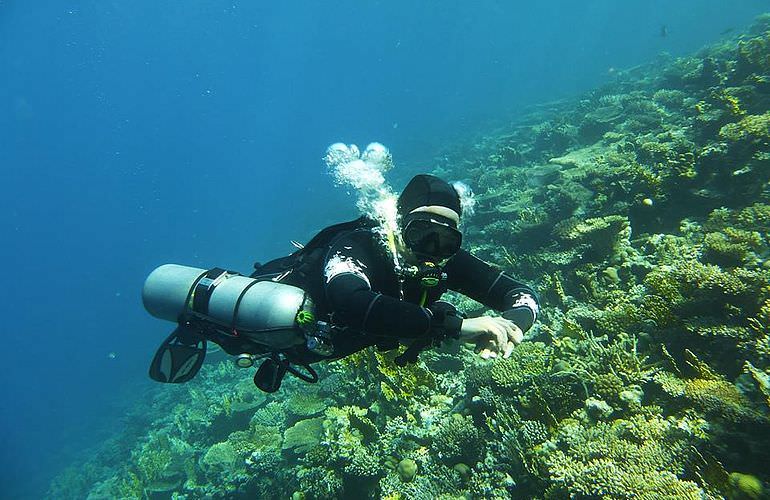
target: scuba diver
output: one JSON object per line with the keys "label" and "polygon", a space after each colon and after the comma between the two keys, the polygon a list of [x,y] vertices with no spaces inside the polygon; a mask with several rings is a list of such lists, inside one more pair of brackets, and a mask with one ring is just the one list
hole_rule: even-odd
{"label": "scuba diver", "polygon": [[[339,359],[368,347],[387,350],[408,346],[396,359],[398,365],[415,362],[420,351],[453,339],[475,344],[482,357],[508,357],[538,317],[539,303],[533,289],[461,248],[462,238],[459,226],[462,209],[461,198],[454,186],[435,176],[422,174],[413,177],[397,199],[398,232],[384,230],[382,224],[367,216],[324,229],[293,254],[256,267],[250,277],[218,268],[207,270],[169,264],[159,267],[148,277],[143,292],[144,305],[153,316],[178,322],[178,326],[159,348],[150,367],[150,376],[159,382],[176,383],[190,381],[203,363],[207,340],[217,343],[243,367],[252,367],[257,360],[263,360],[254,377],[255,385],[266,392],[277,391],[286,372],[312,383],[319,379],[311,363]],[[466,319],[452,304],[440,300],[446,290],[454,290],[501,313],[500,317],[484,316]]]}

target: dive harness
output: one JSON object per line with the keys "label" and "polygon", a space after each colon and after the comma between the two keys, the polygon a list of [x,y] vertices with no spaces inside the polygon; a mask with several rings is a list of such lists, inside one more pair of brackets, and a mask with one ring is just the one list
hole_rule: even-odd
{"label": "dive harness", "polygon": [[[387,245],[392,257],[395,269],[399,282],[399,299],[404,301],[404,284],[407,278],[419,281],[422,289],[419,305],[428,309],[434,321],[440,325],[444,324],[448,316],[460,316],[454,307],[444,302],[437,302],[428,307],[426,305],[428,290],[437,286],[448,278],[440,265],[430,261],[423,261],[416,265],[405,267],[401,265],[401,261],[396,241],[397,233],[391,226],[386,228]],[[406,350],[394,359],[395,363],[399,366],[417,362],[418,357],[420,352],[431,345],[438,346],[451,335],[444,328],[439,328],[428,337],[415,339],[409,345]],[[459,338],[459,333],[450,336],[454,338]]]}

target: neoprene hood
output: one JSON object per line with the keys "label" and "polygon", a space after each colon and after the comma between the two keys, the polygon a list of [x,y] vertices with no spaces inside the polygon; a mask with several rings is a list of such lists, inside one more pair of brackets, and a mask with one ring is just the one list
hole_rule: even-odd
{"label": "neoprene hood", "polygon": [[403,218],[413,210],[419,207],[426,206],[440,206],[448,208],[455,211],[459,215],[463,214],[459,195],[453,186],[440,178],[429,174],[421,174],[413,177],[404,189],[399,197],[397,206],[399,215]]}

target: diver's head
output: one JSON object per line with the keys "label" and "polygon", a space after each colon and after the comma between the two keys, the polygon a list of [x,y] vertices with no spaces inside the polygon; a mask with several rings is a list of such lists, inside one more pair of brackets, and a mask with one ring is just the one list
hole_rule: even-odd
{"label": "diver's head", "polygon": [[458,229],[459,222],[462,211],[460,197],[454,187],[442,179],[431,175],[423,174],[414,177],[407,185],[399,197],[397,207],[402,238],[410,253],[418,260],[430,262],[441,262],[450,258],[459,250],[462,240],[462,235]]}

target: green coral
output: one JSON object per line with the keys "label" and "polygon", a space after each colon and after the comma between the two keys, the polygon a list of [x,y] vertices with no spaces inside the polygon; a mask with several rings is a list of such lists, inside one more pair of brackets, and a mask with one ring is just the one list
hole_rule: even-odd
{"label": "green coral", "polygon": [[379,477],[383,473],[383,468],[378,459],[376,451],[366,447],[360,449],[355,451],[350,459],[344,467],[344,472],[348,475],[357,478],[362,478],[367,479]]}
{"label": "green coral", "polygon": [[539,421],[531,420],[523,420],[517,429],[518,439],[522,447],[526,450],[531,450],[543,443],[548,439],[550,434],[546,425]]}
{"label": "green coral", "polygon": [[722,267],[734,267],[744,265],[755,260],[756,256],[755,251],[761,248],[763,241],[762,237],[758,231],[748,231],[732,228],[727,228],[720,232],[714,232],[706,234],[704,242],[704,261],[716,264]]}
{"label": "green coral", "polygon": [[495,386],[509,393],[515,393],[523,383],[535,376],[544,374],[549,371],[548,353],[550,349],[542,342],[528,342],[520,345],[514,350],[509,358],[496,360],[490,369],[490,378]]}
{"label": "green coral", "polygon": [[399,476],[403,482],[409,482],[413,480],[417,473],[418,468],[417,464],[414,460],[410,459],[403,459],[398,463],[397,467],[397,471]]}
{"label": "green coral", "polygon": [[137,450],[132,458],[136,461],[137,467],[141,477],[146,484],[164,476],[166,472],[171,466],[174,458],[170,440],[168,435],[159,433],[154,435],[140,450]]}
{"label": "green coral", "polygon": [[230,442],[226,441],[212,445],[202,458],[201,463],[206,469],[212,471],[216,470],[223,471],[233,466],[242,459],[238,454],[233,446]]}
{"label": "green coral", "polygon": [[299,421],[284,431],[282,449],[285,450],[291,450],[295,453],[299,454],[304,453],[319,444],[322,436],[324,419],[319,417]]}
{"label": "green coral", "polygon": [[259,425],[268,427],[273,426],[277,426],[283,424],[286,418],[286,412],[283,404],[273,401],[264,406],[256,411],[252,417],[251,422],[252,425]]}
{"label": "green coral", "polygon": [[598,422],[589,425],[579,420],[565,420],[560,426],[554,438],[545,445],[553,450],[545,454],[546,447],[538,451],[536,460],[545,468],[551,484],[545,497],[557,498],[567,493],[581,497],[640,498],[701,498],[703,493],[696,483],[682,479],[691,445],[694,441],[679,429],[676,422],[671,422],[656,415],[640,416],[627,420],[616,420],[612,422]]}
{"label": "green coral", "polygon": [[584,252],[593,256],[600,256],[605,257],[612,261],[621,259],[627,250],[630,234],[630,224],[626,216],[611,215],[606,217],[591,218],[583,220],[576,219],[567,221],[558,225],[555,229],[555,235],[569,244],[576,244],[581,245],[585,248]]}
{"label": "green coral", "polygon": [[761,416],[752,409],[748,400],[732,383],[718,379],[691,379],[684,382],[684,396],[689,399],[707,414],[737,422],[761,419]]}
{"label": "green coral", "polygon": [[285,407],[288,411],[297,416],[304,417],[312,416],[320,413],[326,408],[326,404],[322,398],[315,393],[302,391],[303,392],[294,393],[286,402]]}
{"label": "green coral", "polygon": [[706,229],[712,231],[705,235],[704,246],[704,260],[725,267],[748,266],[757,266],[768,251],[768,244],[766,235],[770,229],[770,206],[762,204],[755,204],[737,211],[724,208],[714,210],[709,216],[709,221],[704,225]]}
{"label": "green coral", "polygon": [[383,378],[380,382],[382,393],[386,399],[392,401],[411,398],[420,393],[429,391],[435,388],[436,383],[433,375],[421,361],[401,367],[397,365],[394,360],[399,355],[397,351],[375,352],[374,355],[377,361],[376,368]]}
{"label": "green coral", "polygon": [[751,375],[758,387],[760,392],[764,397],[768,407],[770,407],[770,372],[760,370],[752,365],[750,362],[746,361],[744,366],[744,370]]}
{"label": "green coral", "polygon": [[726,270],[714,265],[693,261],[684,261],[672,265],[658,266],[646,276],[645,283],[653,293],[659,295],[674,308],[694,307],[709,308],[712,313],[733,305],[739,307],[745,307],[750,311],[757,309],[757,298],[763,296],[762,289],[770,285],[770,275],[767,271],[738,268]]}
{"label": "green coral", "polygon": [[[675,399],[686,399],[691,407],[695,408],[703,414],[715,420],[722,420],[732,423],[766,422],[767,418],[760,413],[746,396],[733,384],[728,381],[704,362],[700,360],[690,351],[686,349],[684,357],[685,363],[679,377],[667,371],[658,372],[654,378],[655,382],[666,394]],[[679,371],[677,367],[672,367]]]}
{"label": "green coral", "polygon": [[770,69],[770,32],[759,33],[759,19],[752,30],[759,35],[745,40],[738,41],[736,72],[742,76],[748,73],[756,73],[760,74],[765,73]]}
{"label": "green coral", "polygon": [[433,447],[436,451],[439,458],[450,466],[458,462],[473,464],[478,461],[484,451],[483,440],[480,432],[474,423],[471,417],[464,417],[458,414],[453,414],[442,422],[433,440]]}
{"label": "green coral", "polygon": [[735,142],[745,141],[766,143],[770,138],[770,111],[759,115],[749,115],[737,122],[728,124],[722,127],[719,132],[720,137],[725,140]]}
{"label": "green coral", "polygon": [[343,479],[339,472],[319,467],[299,467],[297,471],[297,479],[299,483],[301,491],[311,494],[315,498],[321,500],[331,500],[340,498],[343,491],[344,485]]}
{"label": "green coral", "polygon": [[753,475],[734,472],[729,475],[729,480],[731,488],[731,498],[751,500],[757,500],[765,498],[765,489],[762,481]]}
{"label": "green coral", "polygon": [[428,457],[418,455],[411,459],[418,466],[415,476],[409,481],[404,481],[398,471],[393,471],[381,479],[379,483],[381,498],[404,499],[437,499],[448,500],[463,497],[460,474],[453,469],[442,464],[435,463]]}
{"label": "green coral", "polygon": [[279,426],[271,426],[255,425],[253,424],[249,426],[250,433],[247,434],[250,445],[256,449],[261,448],[280,448],[282,443],[282,434]]}
{"label": "green coral", "polygon": [[599,397],[607,401],[616,402],[619,400],[620,394],[624,388],[624,382],[617,374],[610,372],[596,375],[593,380],[594,390]]}

